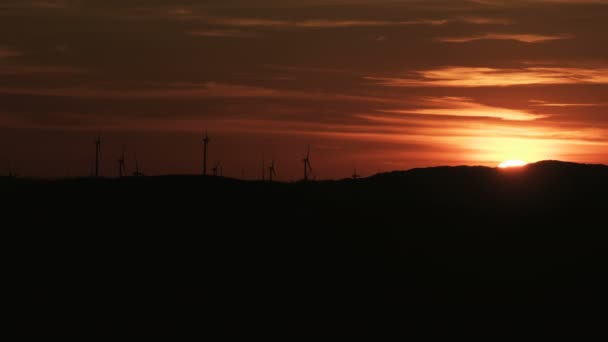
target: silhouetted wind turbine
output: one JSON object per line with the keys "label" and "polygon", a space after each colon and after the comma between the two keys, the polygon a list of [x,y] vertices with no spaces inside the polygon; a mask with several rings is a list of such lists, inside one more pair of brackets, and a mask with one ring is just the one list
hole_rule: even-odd
{"label": "silhouetted wind turbine", "polygon": [[265,166],[265,157],[263,153],[262,164],[262,181],[265,181],[265,171],[266,173]]}
{"label": "silhouetted wind turbine", "polygon": [[10,178],[17,177],[17,175],[15,174],[13,169],[12,166],[11,162],[9,160],[8,165],[8,177]]}
{"label": "silhouetted wind turbine", "polygon": [[357,179],[361,177],[360,176],[357,172],[357,170],[355,167],[354,172],[352,176],[353,179]]}
{"label": "silhouetted wind turbine", "polygon": [[272,182],[273,180],[273,176],[276,176],[275,162],[274,159],[269,167],[269,181]]}
{"label": "silhouetted wind turbine", "polygon": [[121,177],[121,178],[126,174],[125,167],[125,157],[124,148],[121,156],[120,156],[118,160],[119,172],[119,177]]}
{"label": "silhouetted wind turbine", "polygon": [[95,177],[99,177],[99,172],[101,153],[101,137],[99,134],[98,137],[96,141],[95,142],[96,151],[95,164]]}
{"label": "silhouetted wind turbine", "polygon": [[308,181],[309,177],[309,175],[312,171],[312,167],[310,161],[310,146],[309,144],[307,151],[306,157],[302,159],[302,161],[304,165],[304,181]]}
{"label": "silhouetted wind turbine", "polygon": [[213,176],[217,176],[216,177],[220,174],[217,172],[221,171],[220,165],[221,163],[219,160],[213,168],[212,167]]}
{"label": "silhouetted wind turbine", "polygon": [[208,144],[210,140],[208,136],[207,132],[205,132],[205,136],[203,139],[204,148],[203,151],[203,175],[206,176],[207,174],[207,154]]}
{"label": "silhouetted wind turbine", "polygon": [[144,174],[140,172],[139,164],[138,161],[137,154],[135,154],[135,171],[133,175],[137,177],[142,176],[144,176]]}

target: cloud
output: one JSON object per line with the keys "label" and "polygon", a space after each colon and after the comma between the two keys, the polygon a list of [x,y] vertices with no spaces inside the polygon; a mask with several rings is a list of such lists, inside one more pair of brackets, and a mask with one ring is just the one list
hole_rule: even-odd
{"label": "cloud", "polygon": [[0,88],[0,93],[27,94],[34,95],[57,96],[92,98],[133,99],[159,98],[166,99],[183,99],[212,97],[273,97],[278,96],[279,91],[266,88],[224,84],[211,82],[201,84],[183,83],[177,83],[143,89],[119,89],[92,87],[54,88]]}
{"label": "cloud", "polygon": [[507,25],[511,24],[511,20],[497,18],[483,17],[464,17],[452,19],[435,19],[421,18],[405,20],[373,20],[351,19],[324,19],[320,18],[301,20],[270,19],[266,18],[244,17],[217,17],[193,14],[191,11],[183,10],[169,12],[172,19],[192,21],[202,21],[208,24],[220,26],[237,27],[275,29],[320,29],[339,28],[362,27],[380,27],[403,26],[418,25],[439,26],[448,24],[454,22],[461,22],[478,25]]}
{"label": "cloud", "polygon": [[366,37],[369,41],[370,40],[377,42],[384,42],[388,40],[388,37],[384,35],[369,35]]}
{"label": "cloud", "polygon": [[0,60],[12,57],[21,56],[23,52],[17,51],[11,48],[5,47],[0,46]]}
{"label": "cloud", "polygon": [[469,0],[469,2],[490,6],[513,6],[532,5],[552,3],[559,4],[582,5],[595,4],[604,5],[608,5],[608,0]]}
{"label": "cloud", "polygon": [[334,101],[380,103],[385,104],[402,105],[405,101],[379,97],[310,91],[284,90],[236,84],[228,84],[212,82],[205,83],[188,83],[154,84],[145,88],[123,89],[104,88],[87,86],[79,87],[53,88],[30,88],[0,87],[0,93],[9,94],[20,94],[50,96],[92,98],[123,99],[171,99],[175,100],[186,99],[225,98],[291,99],[300,100]]}
{"label": "cloud", "polygon": [[477,35],[460,37],[442,37],[437,39],[438,41],[452,43],[463,43],[484,40],[511,40],[526,43],[536,43],[559,40],[568,39],[574,38],[570,35],[549,35],[527,34],[510,34],[490,33],[486,33],[481,35]]}
{"label": "cloud", "polygon": [[213,37],[222,38],[247,38],[260,37],[261,34],[254,32],[240,30],[230,29],[209,29],[205,30],[188,31],[187,34],[193,36]]}
{"label": "cloud", "polygon": [[395,87],[499,87],[527,85],[548,85],[571,84],[608,84],[608,68],[586,68],[564,67],[533,67],[514,69],[509,69],[482,67],[447,67],[430,70],[416,71],[416,78],[401,78],[368,76],[364,78],[380,85]]}
{"label": "cloud", "polygon": [[342,69],[322,67],[295,66],[275,65],[267,64],[263,67],[270,69],[277,70],[294,72],[313,73],[330,73],[347,74],[351,74],[355,73],[355,72]]}
{"label": "cloud", "polygon": [[313,29],[336,28],[361,27],[376,27],[393,26],[416,25],[443,25],[447,23],[447,20],[441,20],[423,19],[396,21],[378,20],[363,20],[349,19],[337,20],[321,19],[299,20],[292,21],[288,20],[267,19],[257,18],[219,18],[209,17],[205,20],[211,24],[227,26],[244,27],[255,27],[285,29]]}
{"label": "cloud", "polygon": [[387,113],[408,114],[444,116],[471,117],[494,118],[505,120],[520,121],[530,121],[542,118],[547,116],[532,113],[521,110],[494,107],[476,103],[472,99],[460,97],[430,97],[424,99],[423,103],[430,108],[416,108],[393,110],[382,110]]}
{"label": "cloud", "polygon": [[35,1],[21,0],[16,1],[14,0],[3,0],[3,4],[0,4],[0,9],[64,9],[68,8],[72,5],[78,2],[74,0],[45,0],[47,1],[39,0]]}
{"label": "cloud", "polygon": [[86,70],[79,68],[75,67],[63,66],[53,66],[31,65],[6,65],[0,64],[0,75],[15,75],[38,74],[70,74],[85,73]]}
{"label": "cloud", "polygon": [[82,73],[86,71],[80,68],[65,66],[41,65],[37,65],[17,63],[13,61],[8,62],[10,58],[15,57],[22,56],[24,53],[11,48],[0,46],[0,75],[15,75],[38,74],[65,74]]}
{"label": "cloud", "polygon": [[499,18],[481,17],[464,17],[460,19],[460,20],[466,23],[480,25],[509,25],[513,23],[512,20]]}
{"label": "cloud", "polygon": [[591,107],[604,106],[608,105],[607,103],[558,103],[548,102],[540,100],[530,100],[529,102],[533,104],[534,106],[553,107]]}

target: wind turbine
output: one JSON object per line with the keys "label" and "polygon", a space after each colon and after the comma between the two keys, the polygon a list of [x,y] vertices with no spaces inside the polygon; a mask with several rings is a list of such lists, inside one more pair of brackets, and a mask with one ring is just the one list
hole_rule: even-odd
{"label": "wind turbine", "polygon": [[101,137],[99,134],[95,143],[96,154],[95,161],[95,177],[99,177],[99,172],[101,153]]}
{"label": "wind turbine", "polygon": [[309,144],[307,151],[306,157],[302,159],[302,161],[304,165],[304,181],[308,181],[310,173],[312,173],[312,167],[310,161],[310,146]]}
{"label": "wind turbine", "polygon": [[13,170],[11,162],[9,160],[8,165],[8,177],[11,178],[17,177],[17,174],[13,172],[15,171]]}
{"label": "wind turbine", "polygon": [[124,148],[121,156],[120,156],[118,160],[119,172],[119,177],[121,177],[121,178],[126,174],[125,167],[125,157]]}
{"label": "wind turbine", "polygon": [[262,181],[265,181],[265,171],[266,173],[265,166],[265,157],[263,153],[262,162]]}
{"label": "wind turbine", "polygon": [[352,176],[353,179],[357,179],[361,177],[360,176],[357,172],[357,170],[355,167],[354,172]]}
{"label": "wind turbine", "polygon": [[133,175],[137,177],[144,176],[144,174],[140,172],[139,165],[137,157],[137,154],[135,154],[135,171]]}
{"label": "wind turbine", "polygon": [[205,134],[205,136],[202,141],[203,141],[204,146],[203,153],[203,175],[206,176],[207,174],[207,154],[208,144],[210,141],[210,140],[206,131]]}
{"label": "wind turbine", "polygon": [[221,171],[221,163],[219,160],[213,168],[212,167],[213,176],[214,176],[218,177],[216,176],[220,175]]}
{"label": "wind turbine", "polygon": [[268,169],[269,169],[269,181],[272,182],[273,180],[273,176],[276,176],[275,161],[273,160],[271,164]]}

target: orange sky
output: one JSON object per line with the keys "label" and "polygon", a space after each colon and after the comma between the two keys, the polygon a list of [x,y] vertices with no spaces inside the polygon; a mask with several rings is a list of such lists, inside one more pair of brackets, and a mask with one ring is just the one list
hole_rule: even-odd
{"label": "orange sky", "polygon": [[147,174],[200,173],[202,161],[202,133],[207,130],[210,136],[209,165],[221,162],[225,176],[261,178],[262,159],[275,160],[279,180],[294,180],[302,177],[301,160],[310,144],[312,165],[316,179],[349,177],[355,168],[364,176],[378,172],[424,166],[473,164],[494,166],[505,159],[519,159],[531,162],[546,159],[608,164],[608,1],[598,0],[468,0],[290,0],[146,1],[90,0],[4,0],[0,6],[0,175],[10,165],[24,176],[87,176],[93,159],[95,135],[103,134],[103,175],[114,176],[118,170],[117,158],[124,149],[130,171],[135,153]]}

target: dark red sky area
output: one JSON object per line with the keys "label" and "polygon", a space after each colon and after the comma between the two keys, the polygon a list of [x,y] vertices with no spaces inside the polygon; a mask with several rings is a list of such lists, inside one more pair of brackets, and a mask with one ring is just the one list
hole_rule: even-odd
{"label": "dark red sky area", "polygon": [[10,162],[22,176],[88,176],[94,155],[94,140],[99,131],[103,136],[103,175],[114,176],[117,172],[117,159],[124,147],[129,171],[133,169],[133,157],[136,152],[145,173],[200,173],[202,161],[202,132],[210,131],[209,165],[221,161],[226,176],[260,178],[262,157],[276,160],[278,179],[291,180],[301,178],[303,156],[309,143],[315,178],[340,178],[350,176],[355,166],[362,175],[421,166],[469,164],[494,165],[506,159],[540,160],[555,159],[595,163],[608,163],[608,1],[600,0],[424,0],[220,0],[216,1],[162,0],[2,0],[0,10],[0,175]]}

